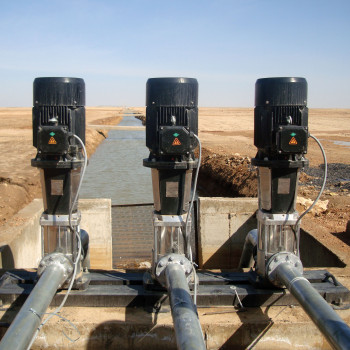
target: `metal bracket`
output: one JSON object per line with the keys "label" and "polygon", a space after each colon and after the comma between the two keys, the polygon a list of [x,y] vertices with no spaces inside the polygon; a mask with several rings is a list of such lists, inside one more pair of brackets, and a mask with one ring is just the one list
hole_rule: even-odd
{"label": "metal bracket", "polygon": [[257,215],[257,220],[263,224],[264,225],[295,225],[299,217],[298,213],[296,212],[285,214],[272,214],[264,212],[260,210],[258,210]]}
{"label": "metal bracket", "polygon": [[[181,215],[162,215],[155,213],[154,212],[153,219],[153,223],[155,227],[181,227],[185,226],[187,214]],[[191,222],[189,218],[189,223]]]}
{"label": "metal bracket", "polygon": [[[40,225],[43,226],[68,226],[70,225],[69,220],[69,215],[52,215],[44,213],[43,213],[40,218]],[[72,214],[71,219],[71,224],[74,226],[78,226],[80,223],[81,219],[81,215],[80,211],[76,211],[78,212]]]}

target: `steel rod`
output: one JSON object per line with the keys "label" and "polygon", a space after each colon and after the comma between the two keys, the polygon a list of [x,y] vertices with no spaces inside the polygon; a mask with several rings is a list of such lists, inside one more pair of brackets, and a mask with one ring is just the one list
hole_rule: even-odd
{"label": "steel rod", "polygon": [[281,263],[276,269],[277,278],[286,286],[315,324],[333,347],[334,349],[341,350],[349,349],[350,343],[350,328],[312,286],[310,282],[297,271],[288,263]]}
{"label": "steel rod", "polygon": [[180,350],[205,350],[206,348],[203,337],[203,335],[196,308],[193,303],[184,270],[182,268],[179,264],[169,264],[166,269],[165,273],[171,308],[174,325],[177,347]]}
{"label": "steel rod", "polygon": [[39,280],[13,321],[1,341],[0,346],[0,350],[20,350],[27,349],[32,339],[34,334],[41,322],[42,317],[50,304],[58,288],[64,282],[65,276],[65,269],[57,264],[53,264],[48,266],[47,266]]}

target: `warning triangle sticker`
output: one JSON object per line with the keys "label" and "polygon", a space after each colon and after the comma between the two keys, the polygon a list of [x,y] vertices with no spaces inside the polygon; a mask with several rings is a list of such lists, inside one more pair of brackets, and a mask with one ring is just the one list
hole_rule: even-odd
{"label": "warning triangle sticker", "polygon": [[297,145],[298,143],[296,139],[294,138],[296,137],[292,137],[290,141],[289,140],[289,145]]}
{"label": "warning triangle sticker", "polygon": [[49,140],[48,144],[57,144],[56,139],[55,141],[54,137],[51,137]]}
{"label": "warning triangle sticker", "polygon": [[181,145],[181,143],[178,138],[175,138],[172,144],[172,146],[176,146]]}

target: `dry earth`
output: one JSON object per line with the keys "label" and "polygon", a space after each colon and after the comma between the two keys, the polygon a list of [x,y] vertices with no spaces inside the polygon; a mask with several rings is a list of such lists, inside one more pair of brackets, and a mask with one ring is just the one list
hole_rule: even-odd
{"label": "dry earth", "polygon": [[[201,172],[205,179],[204,186],[212,196],[215,192],[219,195],[230,196],[257,196],[255,169],[250,166],[250,159],[257,153],[253,143],[253,109],[225,108],[206,108],[200,110],[199,129],[199,135],[204,147],[202,167]],[[343,241],[350,246],[350,129],[350,109],[311,109],[309,113],[309,132],[320,140],[325,150],[329,167],[327,186],[319,204],[314,211],[308,214],[304,219],[304,226],[324,228],[323,232],[329,232],[343,242],[335,240],[335,244],[344,245]],[[321,151],[315,141],[309,139],[308,157],[311,166],[302,174],[299,193],[301,197],[297,208],[301,212],[308,208],[312,201],[317,196],[321,183],[323,159]],[[333,242],[332,236],[329,240]]]}
{"label": "dry earth", "polygon": [[[15,214],[26,205],[31,202],[33,198],[41,197],[41,189],[38,169],[31,167],[31,159],[35,157],[36,153],[36,149],[32,146],[32,123],[31,108],[0,108],[0,217],[0,225],[8,221]],[[112,125],[118,124],[122,119],[124,108],[104,108],[87,108],[86,115],[86,147],[88,155],[91,155],[97,147],[104,139],[107,133],[102,127],[100,131],[88,127],[89,124]]]}
{"label": "dry earth", "polygon": [[[199,119],[199,135],[203,145],[203,159],[201,171],[201,182],[202,190],[210,195],[225,196],[255,196],[257,192],[255,169],[250,166],[250,159],[257,153],[253,143],[253,108],[200,108]],[[350,109],[311,109],[309,115],[309,128],[311,133],[320,139],[325,149],[330,167],[330,176],[332,180],[328,183],[320,205],[315,212],[308,214],[306,221],[310,224],[324,227],[325,231],[333,234],[350,245],[349,219],[350,207],[349,179],[350,159]],[[7,221],[34,198],[41,196],[38,170],[30,166],[30,159],[35,156],[36,151],[32,145],[32,125],[30,108],[1,108],[0,116],[0,225]],[[115,125],[120,122],[125,109],[121,107],[88,107],[86,111],[87,126],[86,137],[87,152],[90,156],[108,132],[101,125]],[[303,198],[297,208],[302,211],[310,204],[309,200],[316,197],[320,182],[321,171],[319,167],[323,162],[321,153],[316,143],[310,138],[308,156],[311,169],[301,176],[301,185],[300,194]],[[132,110],[144,115],[145,108],[133,108]],[[88,126],[100,124],[102,130],[96,130]]]}

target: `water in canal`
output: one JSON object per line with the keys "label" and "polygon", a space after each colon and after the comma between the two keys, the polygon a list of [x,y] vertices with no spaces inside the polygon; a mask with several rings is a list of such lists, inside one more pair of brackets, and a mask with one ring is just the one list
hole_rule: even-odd
{"label": "water in canal", "polygon": [[[148,157],[149,152],[145,144],[145,130],[110,130],[107,139],[102,142],[94,153],[90,158],[80,193],[80,198],[112,198],[112,205],[130,204],[153,203],[151,176],[151,170],[142,166],[142,159]],[[142,126],[141,121],[135,118],[133,114],[128,114],[123,116],[122,122],[117,125],[124,126]]]}

